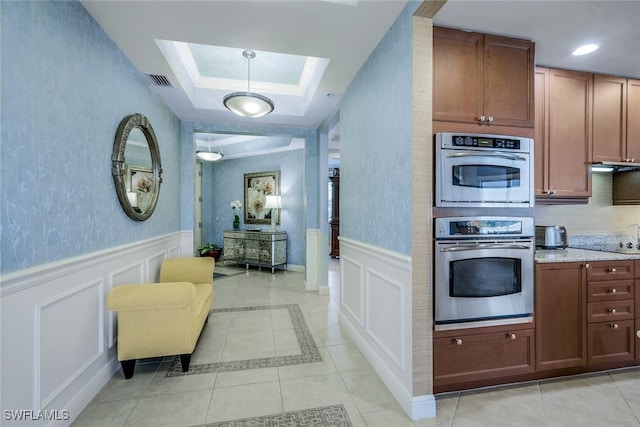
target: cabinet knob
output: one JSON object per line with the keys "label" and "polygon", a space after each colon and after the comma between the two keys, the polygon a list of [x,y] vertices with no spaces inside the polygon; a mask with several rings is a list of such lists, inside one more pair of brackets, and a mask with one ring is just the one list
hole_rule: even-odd
{"label": "cabinet knob", "polygon": [[508,336],[508,338],[512,340],[515,340],[517,337],[515,333],[510,333],[506,335]]}
{"label": "cabinet knob", "polygon": [[640,328],[637,332],[636,330],[636,335],[639,339],[640,337]]}
{"label": "cabinet knob", "polygon": [[612,294],[613,294],[617,293],[617,289],[616,288],[612,288],[607,291]]}
{"label": "cabinet knob", "polygon": [[493,116],[489,116],[486,122],[487,124],[488,125],[489,125],[493,122],[494,118]]}
{"label": "cabinet knob", "polygon": [[585,263],[585,268],[590,268],[590,264],[588,262],[586,265]]}
{"label": "cabinet knob", "polygon": [[610,273],[614,273],[618,271],[617,270],[616,268],[610,268],[609,271]]}
{"label": "cabinet knob", "polygon": [[617,324],[611,324],[610,327],[615,330],[619,329],[619,325]]}
{"label": "cabinet knob", "polygon": [[612,314],[616,314],[616,312],[617,312],[615,308],[612,308],[607,311]]}
{"label": "cabinet knob", "polygon": [[459,338],[457,339],[455,339],[455,344],[459,346],[463,344],[463,340]]}
{"label": "cabinet knob", "polygon": [[485,116],[483,115],[479,117],[478,122],[479,124],[483,124],[485,121]]}

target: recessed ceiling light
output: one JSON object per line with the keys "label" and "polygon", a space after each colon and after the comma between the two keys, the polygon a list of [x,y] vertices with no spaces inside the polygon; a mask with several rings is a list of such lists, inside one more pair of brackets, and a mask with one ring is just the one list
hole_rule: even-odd
{"label": "recessed ceiling light", "polygon": [[598,49],[599,46],[595,44],[587,44],[582,46],[581,46],[574,50],[572,53],[574,56],[578,56],[588,54],[593,52]]}

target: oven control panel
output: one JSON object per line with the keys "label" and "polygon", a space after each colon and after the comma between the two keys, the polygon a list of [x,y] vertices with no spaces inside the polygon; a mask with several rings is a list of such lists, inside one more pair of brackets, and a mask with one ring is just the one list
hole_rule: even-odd
{"label": "oven control panel", "polygon": [[453,146],[462,147],[481,147],[505,149],[518,150],[521,148],[519,139],[492,137],[483,136],[461,135],[453,135],[452,140]]}
{"label": "oven control panel", "polygon": [[447,218],[437,218],[435,221],[435,239],[465,239],[483,237],[492,237],[499,238],[516,237],[521,238],[533,236],[534,226],[534,220],[530,217],[451,217]]}

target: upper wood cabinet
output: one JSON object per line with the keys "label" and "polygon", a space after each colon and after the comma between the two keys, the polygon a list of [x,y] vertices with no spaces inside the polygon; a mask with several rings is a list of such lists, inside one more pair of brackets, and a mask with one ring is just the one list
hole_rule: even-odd
{"label": "upper wood cabinet", "polygon": [[530,128],[534,127],[534,43],[530,41],[487,35],[457,30],[434,27],[434,81],[433,120],[439,121],[475,124],[484,127],[492,125]]}
{"label": "upper wood cabinet", "polygon": [[626,151],[627,131],[627,79],[604,75],[595,74],[593,85],[593,162],[622,162],[628,159]]}
{"label": "upper wood cabinet", "polygon": [[592,85],[593,75],[589,73],[537,67],[535,79],[535,98],[536,104],[534,144],[535,152],[535,193],[538,201],[549,202],[565,199],[584,199],[591,196],[591,177],[590,173],[592,118]]}
{"label": "upper wood cabinet", "polygon": [[626,148],[627,152],[626,157],[634,159],[635,163],[640,163],[640,80],[628,79],[627,82],[627,103],[626,138],[627,144]]}

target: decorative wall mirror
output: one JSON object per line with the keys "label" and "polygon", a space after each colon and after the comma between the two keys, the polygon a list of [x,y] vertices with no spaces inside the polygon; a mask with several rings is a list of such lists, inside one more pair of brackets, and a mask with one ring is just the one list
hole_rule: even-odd
{"label": "decorative wall mirror", "polygon": [[132,219],[138,221],[144,221],[150,217],[156,206],[162,180],[162,171],[159,148],[154,131],[146,116],[139,114],[133,114],[125,117],[121,122],[117,130],[112,153],[112,172],[116,191],[120,204],[127,215]]}

